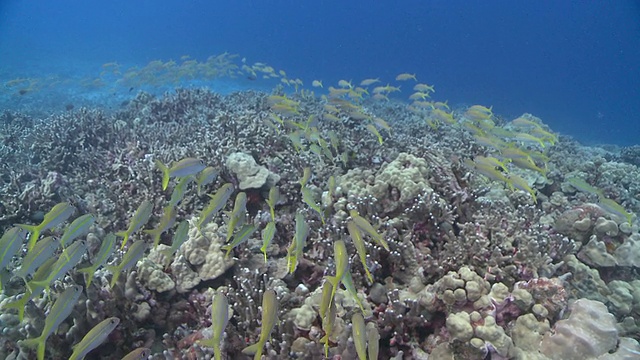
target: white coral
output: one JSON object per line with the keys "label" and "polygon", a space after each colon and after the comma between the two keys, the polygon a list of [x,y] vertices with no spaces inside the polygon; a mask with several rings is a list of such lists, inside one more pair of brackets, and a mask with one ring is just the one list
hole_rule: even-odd
{"label": "white coral", "polygon": [[138,264],[138,269],[137,273],[138,279],[145,283],[148,289],[161,293],[171,290],[175,288],[175,284],[169,275],[164,272],[162,266],[161,266],[148,258],[144,258]]}
{"label": "white coral", "polygon": [[566,360],[577,360],[594,359],[615,349],[618,341],[618,332],[614,316],[608,312],[607,307],[601,302],[585,299],[578,299],[571,307],[571,313],[568,319],[557,321],[553,333],[547,333],[541,343],[541,352],[551,359]]}
{"label": "white coral", "polygon": [[[181,247],[172,265],[172,270],[176,278],[177,288],[179,292],[185,292],[198,285],[201,280],[212,280],[223,274],[226,270],[233,266],[235,262],[232,258],[225,258],[225,253],[221,250],[221,246],[224,245],[225,239],[218,235],[218,225],[212,222],[208,224],[200,231],[197,227],[197,218],[193,218],[189,220],[188,239]],[[196,272],[190,269],[195,266]]]}
{"label": "white coral", "polygon": [[270,187],[279,181],[280,176],[269,171],[266,167],[258,165],[255,160],[251,155],[240,152],[237,152],[229,155],[226,161],[227,168],[236,175],[239,181],[239,188],[242,190],[253,188],[260,188],[266,185]]}

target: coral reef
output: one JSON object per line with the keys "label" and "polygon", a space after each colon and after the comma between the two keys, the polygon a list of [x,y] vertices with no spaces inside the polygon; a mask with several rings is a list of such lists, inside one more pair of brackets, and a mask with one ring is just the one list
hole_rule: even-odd
{"label": "coral reef", "polygon": [[[180,89],[158,96],[141,92],[124,107],[112,112],[79,108],[37,120],[16,112],[0,116],[2,174],[0,180],[0,229],[6,233],[15,224],[43,224],[43,236],[59,236],[70,230],[65,224],[83,214],[93,214],[96,222],[77,238],[88,243],[85,258],[52,283],[50,293],[26,298],[24,321],[10,304],[30,294],[35,282],[8,275],[25,264],[26,246],[2,264],[0,302],[0,358],[29,358],[34,353],[20,341],[40,335],[50,307],[65,289],[76,284],[86,287],[70,315],[47,340],[47,358],[68,358],[71,346],[105,318],[118,317],[121,323],[91,356],[114,360],[139,347],[150,348],[150,359],[189,359],[214,358],[214,350],[197,342],[220,334],[221,351],[229,359],[248,359],[245,348],[264,340],[264,359],[295,358],[356,358],[351,316],[362,314],[379,359],[620,359],[637,357],[640,309],[640,236],[635,214],[640,210],[640,175],[629,148],[621,164],[604,149],[585,148],[553,132],[530,113],[508,123],[481,105],[449,110],[447,103],[407,104],[397,101],[380,102],[344,84],[322,99],[295,85],[295,93],[276,86],[271,94],[247,90],[223,96],[204,89]],[[155,160],[170,164],[185,158],[198,158],[219,175],[208,180],[186,169],[171,169],[170,188],[164,192]],[[264,294],[275,291],[277,302],[273,332],[263,336]],[[228,298],[228,323],[222,332],[210,306],[216,293]],[[47,212],[60,202],[70,202],[77,210],[73,217],[48,226],[55,215]],[[108,234],[124,230],[133,223],[129,244],[102,250]],[[145,200],[154,208],[144,222],[133,212]],[[157,248],[143,229],[164,227]],[[135,255],[129,252],[135,242],[149,243],[149,249]],[[114,265],[127,264],[119,281],[112,282]],[[344,240],[346,256],[334,254],[334,242]],[[507,138],[512,144],[498,155],[499,138]],[[326,283],[337,284],[331,300],[327,302]],[[230,189],[228,198],[213,195],[222,186]],[[103,260],[93,273],[77,271]],[[174,226],[182,221],[189,221],[183,235]],[[229,71],[228,57],[213,61]],[[54,250],[49,257],[62,258],[62,250]]]}

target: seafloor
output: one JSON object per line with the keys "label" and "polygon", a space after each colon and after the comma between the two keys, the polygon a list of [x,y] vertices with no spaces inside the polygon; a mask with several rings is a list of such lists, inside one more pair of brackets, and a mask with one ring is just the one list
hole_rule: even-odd
{"label": "seafloor", "polygon": [[[480,106],[449,109],[446,103],[428,102],[429,89],[418,90],[423,99],[411,104],[385,98],[392,88],[364,92],[346,81],[332,89],[276,86],[272,93],[242,91],[223,96],[203,88],[182,88],[157,96],[141,91],[115,111],[73,106],[44,118],[6,110],[0,117],[0,228],[6,235],[15,224],[43,224],[59,215],[48,213],[57,204],[66,203],[76,209],[53,228],[45,226],[35,248],[50,235],[63,236],[72,220],[89,213],[96,221],[76,238],[86,246],[86,254],[51,280],[50,290],[24,303],[24,320],[8,304],[29,294],[38,274],[36,265],[31,271],[26,231],[18,231],[24,243],[14,251],[1,241],[0,359],[35,359],[36,351],[23,340],[40,336],[48,322],[60,324],[45,338],[47,359],[66,359],[90,329],[105,319],[117,316],[120,324],[86,356],[90,359],[120,359],[136,348],[148,348],[149,359],[213,359],[213,349],[197,342],[219,332],[224,320],[210,314],[214,293],[226,295],[230,317],[220,341],[222,359],[252,358],[241,350],[263,338],[265,359],[323,359],[327,345],[329,359],[367,359],[360,346],[368,344],[369,356],[381,359],[640,359],[640,237],[636,215],[640,208],[640,148],[583,147],[571,138],[557,133],[528,113],[513,121],[499,117],[499,110]],[[162,190],[162,174],[156,161],[171,165],[184,158],[198,158],[213,172],[209,179],[199,178],[201,168],[172,171],[168,189]],[[118,235],[114,253],[92,272],[77,272],[97,262],[98,253],[108,234],[135,229],[123,250]],[[50,309],[62,292],[75,284],[84,288],[67,317],[53,319]],[[262,328],[262,296],[268,289],[277,293],[277,319],[271,332]],[[205,222],[200,222],[215,192],[231,183],[234,188]],[[348,273],[356,291],[338,289],[328,308],[323,298],[323,283],[330,281],[349,287]],[[168,252],[180,222],[189,220],[188,236],[182,245]],[[149,221],[133,226],[134,213],[147,200],[154,208]],[[41,260],[65,264],[62,247],[52,247]],[[123,255],[139,241],[149,248],[138,258]],[[276,226],[272,241],[263,246],[269,222]],[[334,254],[335,242],[346,243],[346,257]],[[355,314],[362,314],[367,328],[351,325]],[[158,248],[153,246],[153,234],[160,235]],[[112,287],[113,271],[121,274]]]}

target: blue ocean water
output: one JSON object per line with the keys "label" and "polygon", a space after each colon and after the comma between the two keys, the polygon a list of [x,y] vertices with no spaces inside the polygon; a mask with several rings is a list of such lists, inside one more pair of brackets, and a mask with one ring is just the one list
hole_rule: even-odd
{"label": "blue ocean water", "polygon": [[[180,59],[182,55],[204,62],[209,56],[226,52],[237,54],[251,63],[263,62],[303,80],[308,87],[315,78],[334,85],[341,79],[380,78],[383,83],[392,83],[398,73],[416,73],[420,81],[435,85],[435,98],[455,106],[478,104],[493,106],[494,113],[513,119],[526,111],[540,117],[555,130],[588,144],[601,143],[628,145],[640,143],[640,33],[640,6],[637,1],[417,1],[259,1],[85,0],[1,0],[0,5],[0,81],[0,110],[39,105],[62,111],[65,103],[72,101],[116,102],[128,97],[128,91],[104,85],[73,87],[68,79],[96,79],[104,63],[116,62],[123,67],[143,67],[153,60]],[[270,87],[274,84],[238,80],[216,83],[221,92],[250,87]],[[13,79],[29,79],[29,85],[39,90],[19,95],[6,83]],[[29,101],[39,94],[52,101]]]}

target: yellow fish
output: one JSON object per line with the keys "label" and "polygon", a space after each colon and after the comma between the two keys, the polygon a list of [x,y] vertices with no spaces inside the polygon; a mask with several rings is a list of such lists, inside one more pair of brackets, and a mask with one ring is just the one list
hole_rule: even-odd
{"label": "yellow fish", "polygon": [[229,306],[227,298],[223,293],[216,293],[213,298],[212,305],[212,325],[211,327],[213,335],[210,339],[203,340],[199,340],[198,343],[203,346],[214,348],[214,360],[222,360],[222,355],[220,345],[224,331],[228,323],[229,317]]}
{"label": "yellow fish", "polygon": [[417,81],[416,74],[403,73],[396,76],[395,80],[400,81],[404,81],[411,80]]}
{"label": "yellow fish", "polygon": [[250,355],[255,353],[254,360],[259,360],[261,359],[264,346],[269,338],[277,320],[278,302],[275,290],[266,290],[263,296],[262,306],[262,310],[261,333],[258,342],[243,349],[242,353]]}

